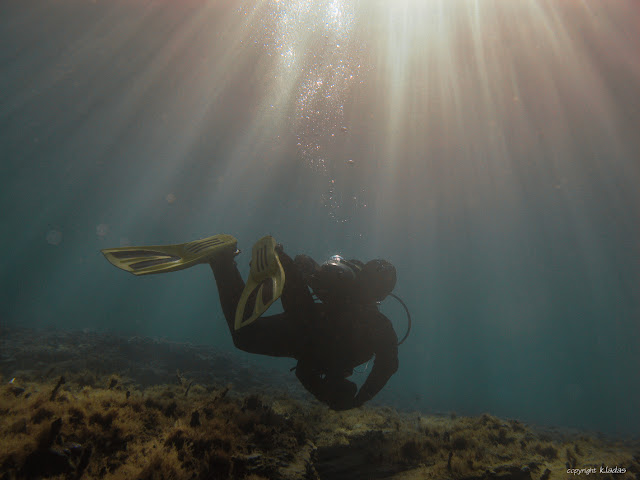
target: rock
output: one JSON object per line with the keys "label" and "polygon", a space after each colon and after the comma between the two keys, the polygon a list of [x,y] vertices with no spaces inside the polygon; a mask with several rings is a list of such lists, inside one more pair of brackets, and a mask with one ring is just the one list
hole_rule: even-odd
{"label": "rock", "polygon": [[315,465],[320,480],[369,480],[389,478],[398,473],[411,469],[413,467],[407,464],[393,463],[380,456],[380,452],[385,450],[386,440],[383,431],[369,431],[364,434],[351,437],[348,445],[334,445],[317,448],[317,458]]}
{"label": "rock", "polygon": [[190,421],[190,426],[192,427],[196,427],[201,425],[200,419],[200,415],[198,410],[196,410],[192,412],[192,413]]}
{"label": "rock", "polygon": [[26,458],[22,471],[22,475],[28,479],[42,477],[47,477],[51,476],[71,473],[73,469],[68,456],[59,450],[50,448],[33,452]]}
{"label": "rock", "polygon": [[531,480],[531,474],[530,470],[527,466],[522,467],[515,465],[504,465],[495,468],[491,473],[490,479],[509,480]]}
{"label": "rock", "polygon": [[13,386],[12,385],[9,389],[10,394],[11,392],[15,397],[19,396],[26,391],[25,390],[25,389],[21,387]]}
{"label": "rock", "polygon": [[248,465],[257,465],[262,457],[262,454],[258,453],[254,453],[256,454],[251,454],[244,457],[244,459]]}

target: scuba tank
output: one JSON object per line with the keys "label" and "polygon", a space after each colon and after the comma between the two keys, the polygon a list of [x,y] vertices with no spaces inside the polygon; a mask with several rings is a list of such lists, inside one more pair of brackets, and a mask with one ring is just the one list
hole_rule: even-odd
{"label": "scuba tank", "polygon": [[308,283],[316,297],[325,304],[330,305],[365,304],[380,304],[387,296],[391,296],[401,304],[407,315],[408,325],[406,335],[398,342],[399,346],[408,338],[412,323],[410,312],[404,301],[399,297],[391,292],[395,286],[396,278],[395,267],[390,263],[384,260],[373,260],[364,264],[357,260],[347,260],[338,255],[334,255],[321,265],[319,270],[309,276]]}

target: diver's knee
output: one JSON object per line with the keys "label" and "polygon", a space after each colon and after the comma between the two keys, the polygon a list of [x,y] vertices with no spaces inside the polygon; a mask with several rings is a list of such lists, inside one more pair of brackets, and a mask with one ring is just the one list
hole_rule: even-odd
{"label": "diver's knee", "polygon": [[245,336],[238,332],[234,332],[236,333],[232,334],[232,339],[235,347],[239,349],[244,351],[249,352],[249,343],[247,340],[246,336]]}

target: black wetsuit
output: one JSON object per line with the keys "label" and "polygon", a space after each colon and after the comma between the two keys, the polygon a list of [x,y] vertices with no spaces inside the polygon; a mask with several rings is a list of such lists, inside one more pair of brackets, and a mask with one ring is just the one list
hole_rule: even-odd
{"label": "black wetsuit", "polygon": [[[211,264],[218,288],[222,308],[236,348],[250,353],[297,359],[296,375],[304,387],[320,401],[337,410],[343,410],[359,406],[376,395],[398,368],[397,337],[389,319],[380,313],[375,303],[364,305],[353,304],[336,306],[315,303],[299,265],[315,261],[305,256],[297,256],[295,262],[279,248],[278,254],[285,273],[285,286],[281,297],[284,313],[259,318],[252,323],[236,331],[234,326],[236,308],[245,284],[232,257]],[[373,369],[358,393],[356,384],[346,379],[352,374],[355,367],[369,361],[375,355]]]}

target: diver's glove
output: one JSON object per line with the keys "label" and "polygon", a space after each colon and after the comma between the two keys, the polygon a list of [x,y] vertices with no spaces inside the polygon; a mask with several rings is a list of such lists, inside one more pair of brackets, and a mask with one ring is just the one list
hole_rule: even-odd
{"label": "diver's glove", "polygon": [[351,409],[361,405],[356,402],[357,385],[349,380],[343,379],[338,382],[330,382],[330,388],[331,394],[326,400],[327,405],[333,410],[338,411],[342,411]]}
{"label": "diver's glove", "polygon": [[319,266],[312,258],[304,254],[300,254],[295,257],[294,262],[295,266],[301,274],[305,282],[309,284],[313,282],[315,277],[319,270]]}

